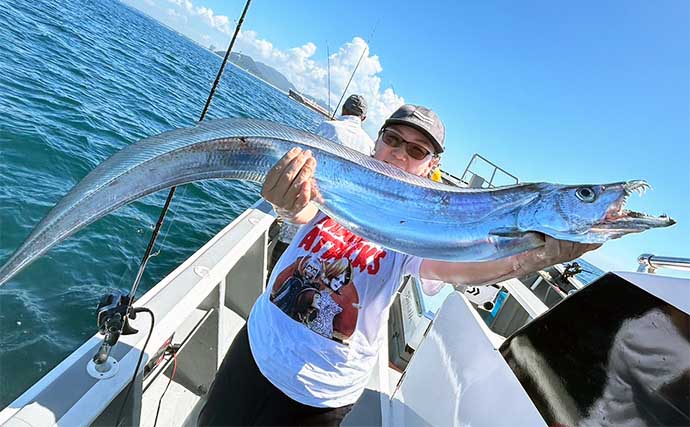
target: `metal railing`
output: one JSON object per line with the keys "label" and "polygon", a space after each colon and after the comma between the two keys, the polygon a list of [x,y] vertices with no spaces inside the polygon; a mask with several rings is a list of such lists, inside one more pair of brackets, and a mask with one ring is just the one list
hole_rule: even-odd
{"label": "metal railing", "polygon": [[690,271],[690,258],[671,257],[659,256],[651,254],[643,254],[638,257],[639,266],[637,272],[655,273],[658,268],[667,268],[686,271]]}
{"label": "metal railing", "polygon": [[[464,171],[460,180],[472,188],[494,188],[494,180],[496,177],[496,173],[499,172],[509,181],[514,181],[514,185],[519,182],[518,178],[492,162],[480,155],[475,153]],[[491,175],[488,179],[485,177],[480,175],[471,169],[478,160],[483,162],[491,171]],[[503,186],[507,184],[499,184]]]}
{"label": "metal railing", "polygon": [[[87,373],[87,364],[101,344],[102,336],[97,333],[0,412],[0,426],[11,425],[45,426],[50,425],[116,425],[119,411],[123,412],[122,425],[152,425],[162,388],[154,387],[147,391],[154,381],[167,382],[167,377],[159,375],[169,362],[153,363],[152,377],[144,377],[144,367],[160,356],[156,351],[165,347],[173,336],[180,347],[177,357],[177,376],[174,381],[188,390],[182,398],[163,401],[160,425],[187,425],[182,418],[173,420],[169,417],[191,416],[191,409],[208,389],[236,331],[247,317],[256,298],[263,292],[266,279],[266,267],[268,230],[274,219],[271,205],[261,199],[243,213],[156,285],[137,300],[135,307],[146,306],[155,313],[156,322],[149,344],[145,338],[150,327],[145,316],[137,317],[132,326],[140,329],[140,333],[123,336],[110,353],[120,366],[112,377],[97,379]],[[122,403],[142,350],[145,354],[131,394],[122,410]]]}

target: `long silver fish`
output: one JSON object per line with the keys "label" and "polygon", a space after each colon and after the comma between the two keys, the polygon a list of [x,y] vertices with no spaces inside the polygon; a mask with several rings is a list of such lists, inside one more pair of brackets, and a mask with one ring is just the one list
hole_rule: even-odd
{"label": "long silver fish", "polygon": [[649,186],[643,181],[620,182],[616,184],[568,186],[540,183],[529,183],[487,190],[462,189],[437,183],[414,175],[314,135],[275,123],[245,119],[222,119],[163,133],[137,142],[120,151],[97,167],[67,194],[35,228],[27,239],[0,270],[0,286],[51,247],[90,223],[123,205],[161,189],[207,179],[236,179],[262,182],[270,168],[292,147],[312,150],[317,166],[314,179],[322,199],[318,207],[357,235],[394,250],[431,259],[461,261],[481,261],[501,258],[544,245],[540,232],[557,238],[580,242],[598,243],[627,234],[675,224],[668,216],[655,217],[623,210],[626,199],[634,191],[642,192]]}

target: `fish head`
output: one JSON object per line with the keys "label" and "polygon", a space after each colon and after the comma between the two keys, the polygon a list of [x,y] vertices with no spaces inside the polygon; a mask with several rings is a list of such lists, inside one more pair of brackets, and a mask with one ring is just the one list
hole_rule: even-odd
{"label": "fish head", "polygon": [[636,193],[643,195],[650,185],[641,180],[608,184],[571,186],[547,185],[541,188],[540,195],[536,200],[521,209],[518,219],[519,228],[524,231],[537,231],[559,239],[588,243],[602,243],[610,239],[615,239],[627,234],[640,232],[654,228],[673,226],[676,222],[666,215],[656,216],[624,209],[630,195]]}

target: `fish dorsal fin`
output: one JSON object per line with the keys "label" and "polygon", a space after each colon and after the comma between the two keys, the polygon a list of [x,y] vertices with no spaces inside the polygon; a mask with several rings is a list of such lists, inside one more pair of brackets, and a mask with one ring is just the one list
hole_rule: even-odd
{"label": "fish dorsal fin", "polygon": [[[490,215],[498,215],[515,211],[515,215],[524,207],[538,201],[541,197],[542,183],[525,183],[512,186],[501,187],[495,191],[494,196],[496,199],[496,205],[501,207],[492,211]],[[522,194],[515,189],[517,188],[522,189]]]}

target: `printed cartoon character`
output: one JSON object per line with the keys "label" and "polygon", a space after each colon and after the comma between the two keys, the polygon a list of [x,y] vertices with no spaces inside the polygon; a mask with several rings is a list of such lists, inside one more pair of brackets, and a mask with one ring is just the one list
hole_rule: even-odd
{"label": "printed cartoon character", "polygon": [[297,266],[292,275],[273,291],[270,298],[273,303],[290,317],[296,320],[301,321],[309,317],[311,303],[312,303],[310,296],[317,292],[320,285],[323,267],[322,263],[318,259],[311,257],[305,257],[298,261]]}
{"label": "printed cartoon character", "polygon": [[287,315],[325,337],[344,343],[355,332],[360,307],[358,292],[353,282],[356,268],[348,258],[343,258],[329,262],[315,256],[307,255],[296,258],[295,262],[286,267],[276,276],[270,296],[270,300]]}
{"label": "printed cartoon character", "polygon": [[341,305],[344,300],[337,301],[334,297],[341,296],[341,289],[352,283],[352,266],[350,261],[344,257],[325,266],[323,276],[325,277],[324,284],[320,289],[318,297],[313,298],[316,302],[316,306],[318,309],[317,316],[309,323],[309,327],[316,332],[327,338],[337,338],[341,340],[346,337],[334,330],[334,318],[344,311]]}
{"label": "printed cartoon character", "polygon": [[305,257],[300,259],[295,269],[290,277],[271,293],[271,301],[285,313],[294,318],[292,313],[298,295],[305,289],[311,287],[310,284],[318,277],[321,272],[322,266],[318,259],[310,257]]}
{"label": "printed cartoon character", "polygon": [[[319,261],[319,268],[318,273],[310,274],[311,279],[305,283],[305,287],[298,293],[295,299],[295,304],[293,308],[292,317],[308,326],[312,322],[317,318],[319,309],[320,292],[326,285],[328,278],[325,274],[328,268],[323,261]],[[314,264],[310,262],[305,265],[305,269],[310,269]]]}

